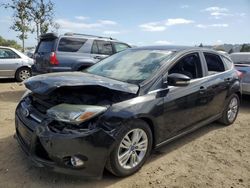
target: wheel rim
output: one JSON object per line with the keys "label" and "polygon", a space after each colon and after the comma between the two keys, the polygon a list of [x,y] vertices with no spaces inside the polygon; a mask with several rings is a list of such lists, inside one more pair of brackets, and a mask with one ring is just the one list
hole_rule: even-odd
{"label": "wheel rim", "polygon": [[19,78],[22,80],[28,79],[30,76],[30,71],[28,70],[21,70],[19,74]]}
{"label": "wheel rim", "polygon": [[233,97],[235,98],[232,98],[229,104],[229,108],[227,113],[228,119],[230,122],[233,122],[236,117],[238,110],[238,102],[237,98]]}
{"label": "wheel rim", "polygon": [[133,129],[125,135],[119,146],[118,153],[118,161],[121,167],[122,167],[125,169],[130,169],[136,167],[144,158],[146,154],[148,147],[148,139],[147,135],[144,130],[140,129]]}

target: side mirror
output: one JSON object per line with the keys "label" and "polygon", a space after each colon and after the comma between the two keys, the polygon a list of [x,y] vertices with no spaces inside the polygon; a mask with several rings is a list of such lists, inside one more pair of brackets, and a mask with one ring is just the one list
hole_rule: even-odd
{"label": "side mirror", "polygon": [[191,78],[183,74],[175,73],[173,73],[169,75],[164,79],[164,85],[175,86],[179,86],[181,87],[189,85]]}

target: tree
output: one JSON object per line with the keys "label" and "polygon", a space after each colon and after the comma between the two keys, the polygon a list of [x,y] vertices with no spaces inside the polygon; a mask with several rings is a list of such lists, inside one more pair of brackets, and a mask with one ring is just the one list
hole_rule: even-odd
{"label": "tree", "polygon": [[250,52],[250,45],[246,44],[243,44],[241,48],[240,52]]}
{"label": "tree", "polygon": [[0,46],[5,46],[12,47],[16,49],[22,49],[22,47],[18,44],[17,43],[15,40],[10,40],[4,39],[4,38],[0,36]]}
{"label": "tree", "polygon": [[24,52],[25,43],[25,39],[27,39],[27,35],[30,30],[31,32],[30,24],[31,26],[31,20],[28,13],[28,7],[30,7],[32,2],[32,0],[11,0],[11,3],[7,3],[3,5],[5,6],[3,7],[13,9],[14,11],[13,17],[14,21],[11,27],[10,28],[15,31],[19,33],[17,36],[22,42],[22,51]]}
{"label": "tree", "polygon": [[49,0],[46,2],[43,0],[34,0],[31,5],[27,8],[29,9],[28,13],[34,22],[35,23],[35,27],[34,29],[36,33],[37,37],[37,41],[38,40],[40,35],[45,33],[48,31],[49,27],[50,26],[54,26],[53,20],[54,18],[54,4]]}
{"label": "tree", "polygon": [[203,47],[203,45],[204,44],[200,43],[199,47]]}

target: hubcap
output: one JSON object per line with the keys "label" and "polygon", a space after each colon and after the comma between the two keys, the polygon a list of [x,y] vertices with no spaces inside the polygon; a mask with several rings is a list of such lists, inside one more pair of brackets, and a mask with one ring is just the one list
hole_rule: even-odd
{"label": "hubcap", "polygon": [[20,79],[23,80],[28,79],[30,76],[30,71],[26,70],[21,70],[19,74]]}
{"label": "hubcap", "polygon": [[233,122],[236,117],[238,109],[238,101],[235,97],[233,98],[232,98],[229,104],[229,108],[227,113],[228,119],[230,122]]}
{"label": "hubcap", "polygon": [[119,146],[118,153],[118,159],[120,166],[126,169],[130,169],[135,167],[136,166],[142,161],[146,154],[148,146],[148,139],[147,135],[144,130],[140,129],[133,129],[125,135]]}

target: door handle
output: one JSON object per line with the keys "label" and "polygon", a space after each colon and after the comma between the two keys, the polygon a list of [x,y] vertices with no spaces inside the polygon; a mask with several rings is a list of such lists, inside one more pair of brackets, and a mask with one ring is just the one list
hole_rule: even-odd
{"label": "door handle", "polygon": [[102,59],[102,57],[100,56],[94,56],[94,59]]}
{"label": "door handle", "polygon": [[207,88],[203,86],[201,86],[199,92],[201,93],[199,94],[204,94],[207,90]]}
{"label": "door handle", "polygon": [[232,80],[232,78],[225,78],[224,81],[227,82],[231,82]]}

